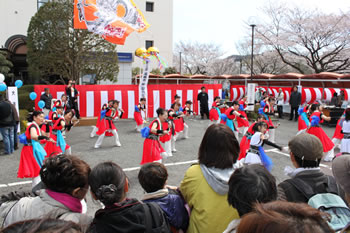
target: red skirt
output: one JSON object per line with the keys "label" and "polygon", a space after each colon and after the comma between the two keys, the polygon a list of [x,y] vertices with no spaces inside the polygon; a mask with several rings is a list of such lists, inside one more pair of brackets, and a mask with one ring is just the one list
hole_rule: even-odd
{"label": "red skirt", "polygon": [[110,129],[111,130],[117,130],[117,129],[114,124],[112,120],[107,120],[104,118],[100,121],[99,128],[98,126],[99,130],[95,133],[98,135],[101,135],[106,132],[106,131]]}
{"label": "red skirt", "polygon": [[342,128],[339,124],[340,120],[338,120],[334,134],[332,138],[341,139],[343,139],[344,136],[345,135],[341,133]]}
{"label": "red skirt", "polygon": [[137,125],[142,125],[143,124],[143,120],[141,112],[136,112],[135,110],[134,114],[134,118],[136,122]]}
{"label": "red skirt", "polygon": [[[44,148],[47,154],[46,158],[49,157],[58,155],[63,153],[60,147],[58,146],[57,145],[55,141],[55,143],[48,141],[47,141],[45,146]],[[54,140],[56,141],[57,140],[57,136],[54,134],[50,134],[50,137]],[[65,149],[66,150],[70,148],[70,147],[67,143]]]}
{"label": "red skirt", "polygon": [[33,178],[39,176],[40,171],[40,167],[34,157],[33,152],[33,147],[31,146],[23,146],[21,153],[20,161],[17,176],[19,178]]}
{"label": "red skirt", "polygon": [[184,129],[184,122],[183,118],[178,118],[180,119],[175,119],[173,120],[175,127],[175,132],[182,132]]}
{"label": "red skirt", "polygon": [[[240,117],[235,118],[237,119],[238,128],[243,127],[249,127],[249,121],[246,120]],[[243,111],[238,112],[247,119],[248,119],[248,118],[245,112]]]}
{"label": "red skirt", "polygon": [[310,127],[307,131],[307,133],[314,135],[319,138],[323,146],[323,151],[326,152],[330,151],[334,146],[334,144],[321,127]]}
{"label": "red skirt", "polygon": [[249,139],[245,136],[244,135],[240,143],[240,152],[238,160],[242,159],[246,157],[246,154],[249,149],[250,145],[250,139]]}
{"label": "red skirt", "polygon": [[140,164],[150,163],[162,159],[161,153],[165,152],[165,151],[160,144],[161,143],[157,140],[153,140],[148,138],[146,138],[144,142],[143,149],[143,153],[142,160]]}
{"label": "red skirt", "polygon": [[212,108],[209,112],[209,117],[210,121],[215,121],[219,120],[219,115],[218,111],[214,108]]}
{"label": "red skirt", "polygon": [[307,126],[304,120],[303,121],[301,116],[299,116],[298,119],[298,131],[300,131],[308,128],[307,127]]}

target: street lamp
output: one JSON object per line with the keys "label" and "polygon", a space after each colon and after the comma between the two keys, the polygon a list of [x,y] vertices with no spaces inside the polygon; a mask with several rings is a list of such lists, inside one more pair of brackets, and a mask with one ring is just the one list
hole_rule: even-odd
{"label": "street lamp", "polygon": [[254,24],[250,24],[250,26],[252,29],[252,34],[251,49],[251,81],[253,81],[253,65],[254,51],[253,53],[254,49],[254,29],[256,25]]}
{"label": "street lamp", "polygon": [[178,53],[180,54],[180,62],[179,66],[180,64],[179,70],[180,76],[181,74],[181,70],[182,66],[181,68],[182,63],[181,65],[182,59],[182,55],[181,57],[182,53],[183,52]]}

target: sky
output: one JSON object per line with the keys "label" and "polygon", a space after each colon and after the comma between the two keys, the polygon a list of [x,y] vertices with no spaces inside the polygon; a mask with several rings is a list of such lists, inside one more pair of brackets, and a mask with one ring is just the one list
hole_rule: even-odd
{"label": "sky", "polygon": [[[262,18],[261,9],[269,0],[180,0],[173,0],[174,4],[174,20],[173,24],[174,28],[173,35],[174,49],[176,43],[180,41],[197,41],[201,43],[206,43],[211,42],[220,45],[226,55],[237,54],[236,44],[251,32],[251,28],[244,22],[257,21]],[[327,13],[336,13],[342,11],[350,11],[350,0],[285,0],[284,2],[293,5],[300,6],[311,9],[317,8],[321,11]]]}

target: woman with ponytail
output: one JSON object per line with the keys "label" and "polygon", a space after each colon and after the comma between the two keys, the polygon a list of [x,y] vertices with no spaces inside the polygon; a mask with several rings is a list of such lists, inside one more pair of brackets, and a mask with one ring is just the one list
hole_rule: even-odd
{"label": "woman with ponytail", "polygon": [[157,204],[151,203],[143,203],[133,198],[127,198],[127,193],[129,189],[129,183],[125,173],[120,166],[112,162],[105,162],[99,164],[93,168],[89,176],[89,184],[91,189],[92,197],[96,200],[100,201],[104,206],[104,208],[97,211],[88,232],[93,233],[106,233],[113,232],[133,233],[156,232],[170,232],[169,224],[161,208]]}

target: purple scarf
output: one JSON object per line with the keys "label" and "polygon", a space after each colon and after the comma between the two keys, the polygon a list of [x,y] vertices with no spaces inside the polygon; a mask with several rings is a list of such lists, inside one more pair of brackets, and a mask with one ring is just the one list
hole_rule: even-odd
{"label": "purple scarf", "polygon": [[71,211],[79,213],[82,213],[82,205],[80,200],[68,194],[64,193],[55,192],[51,190],[47,189],[46,188],[46,192],[50,197],[59,202],[71,210]]}

